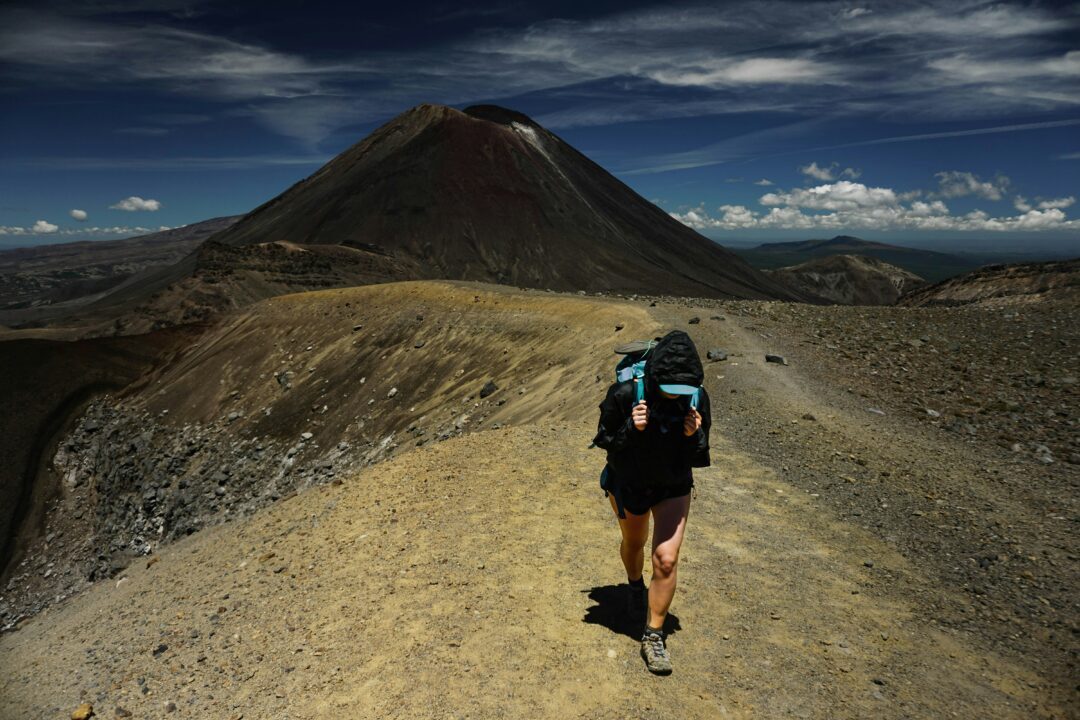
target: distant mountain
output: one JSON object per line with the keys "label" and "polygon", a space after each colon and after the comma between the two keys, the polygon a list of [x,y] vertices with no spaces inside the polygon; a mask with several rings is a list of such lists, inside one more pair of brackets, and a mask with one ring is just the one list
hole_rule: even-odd
{"label": "distant mountain", "polygon": [[752,248],[735,250],[741,257],[758,269],[774,269],[800,264],[813,258],[841,254],[856,254],[875,258],[904,269],[932,283],[976,268],[979,264],[973,260],[949,254],[865,240],[852,236],[840,235],[829,239],[817,239],[801,241],[762,244]]}
{"label": "distant mountain", "polygon": [[111,290],[129,278],[150,268],[172,265],[191,252],[207,238],[236,222],[240,216],[216,218],[146,235],[116,240],[84,241],[19,248],[0,251],[0,323],[11,324],[44,318],[67,311],[72,303],[85,302]]}
{"label": "distant mountain", "polygon": [[911,306],[955,305],[979,302],[1031,302],[1043,300],[1080,300],[1080,259],[1073,260],[988,266],[905,294],[897,304]]}
{"label": "distant mountain", "polygon": [[311,289],[411,279],[462,279],[564,291],[602,291],[732,298],[804,300],[810,299],[757,271],[733,253],[678,222],[556,136],[520,113],[494,106],[475,106],[462,111],[439,105],[420,105],[398,116],[306,178],[213,237],[175,267],[131,279],[92,308],[97,313],[138,306],[138,320],[126,317],[123,332],[134,332],[146,325],[200,320],[219,309],[238,306],[268,296]]}
{"label": "distant mountain", "polygon": [[817,257],[798,265],[765,271],[770,275],[809,294],[816,295],[836,303],[851,305],[892,305],[903,294],[911,289],[925,285],[925,281],[913,273],[875,258],[861,255],[839,254]]}

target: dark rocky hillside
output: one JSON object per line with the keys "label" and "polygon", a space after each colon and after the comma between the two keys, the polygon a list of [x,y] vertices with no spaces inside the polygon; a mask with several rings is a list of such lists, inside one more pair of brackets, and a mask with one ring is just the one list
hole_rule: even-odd
{"label": "dark rocky hillside", "polygon": [[153,268],[172,265],[191,252],[208,237],[230,226],[239,216],[212,219],[142,236],[116,240],[87,241],[20,248],[0,252],[0,324],[12,326],[27,323],[42,323],[53,317],[62,316],[112,290],[128,279]]}
{"label": "dark rocky hillside", "polygon": [[134,334],[179,323],[201,321],[225,310],[284,293],[402,280],[423,279],[473,280],[530,288],[569,291],[672,294],[718,298],[819,301],[752,268],[737,255],[678,222],[569,145],[522,114],[494,106],[475,106],[462,111],[439,105],[420,105],[396,117],[313,174],[248,214],[173,265],[134,275],[92,301],[49,316],[50,322],[75,326],[74,336]]}
{"label": "dark rocky hillside", "polygon": [[867,257],[872,257],[903,269],[931,282],[936,282],[978,267],[978,263],[970,259],[944,253],[864,240],[853,236],[841,235],[832,238],[790,242],[763,244],[753,248],[739,250],[737,254],[758,269],[774,269],[799,264],[815,258],[843,254],[856,254]]}
{"label": "dark rocky hillside", "polygon": [[993,265],[911,292],[901,299],[901,304],[910,306],[957,305],[975,302],[1028,302],[1046,299],[1075,299],[1080,293],[1080,258],[1066,261]]}
{"label": "dark rocky hillside", "polygon": [[836,303],[848,305],[892,305],[904,293],[925,284],[924,280],[917,275],[873,257],[842,254],[815,258],[804,263],[766,272],[770,275],[809,294],[816,295]]}

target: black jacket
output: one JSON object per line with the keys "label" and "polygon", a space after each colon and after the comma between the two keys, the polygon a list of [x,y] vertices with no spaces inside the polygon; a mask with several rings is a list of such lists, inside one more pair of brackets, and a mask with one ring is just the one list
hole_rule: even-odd
{"label": "black jacket", "polygon": [[710,398],[701,387],[698,410],[702,418],[701,428],[688,438],[683,431],[683,420],[689,409],[689,397],[683,396],[670,400],[655,392],[649,392],[651,383],[647,383],[645,399],[650,415],[645,430],[638,431],[630,418],[635,396],[633,380],[611,384],[600,407],[598,430],[593,442],[607,451],[608,467],[616,482],[630,488],[659,484],[677,484],[690,476],[692,467],[705,467],[711,464],[708,441],[711,424]]}

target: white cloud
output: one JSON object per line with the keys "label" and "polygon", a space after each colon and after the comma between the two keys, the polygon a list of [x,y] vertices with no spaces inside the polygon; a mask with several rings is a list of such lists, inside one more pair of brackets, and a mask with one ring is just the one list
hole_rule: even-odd
{"label": "white cloud", "polygon": [[815,161],[806,166],[801,166],[797,169],[804,174],[819,180],[828,181],[835,179],[830,168],[820,168]]}
{"label": "white cloud", "polygon": [[775,184],[767,179],[763,178],[754,182],[755,185],[762,186],[771,186]]}
{"label": "white cloud", "polygon": [[53,234],[67,236],[123,236],[142,235],[172,229],[167,226],[160,226],[156,228],[150,228],[138,226],[123,226],[72,228],[58,229],[58,226],[39,220],[33,227],[5,226],[0,226],[0,236],[9,235],[21,236],[39,234]]}
{"label": "white cloud", "polygon": [[848,177],[856,180],[862,174],[861,170],[848,167],[840,171],[839,164],[835,161],[826,167],[821,167],[814,161],[808,165],[798,167],[799,171],[808,176],[823,181],[831,181],[839,177]]}
{"label": "white cloud", "polygon": [[1040,209],[1061,209],[1069,207],[1075,203],[1075,197],[1071,196],[1066,197],[1041,201],[1037,204]]}
{"label": "white cloud", "polygon": [[898,199],[893,189],[872,187],[845,180],[809,188],[802,188],[787,192],[768,193],[760,198],[761,204],[769,206],[785,205],[815,209],[838,210],[850,210],[861,208],[892,206],[898,204]]}
{"label": "white cloud", "polygon": [[77,209],[72,209],[69,213],[70,217],[78,221],[84,221],[88,218],[88,214],[85,210]]}
{"label": "white cloud", "polygon": [[1066,221],[1065,214],[1059,209],[1054,208],[1046,210],[1031,210],[1018,217],[1006,219],[1005,222],[1014,225],[1010,229],[1037,230],[1059,227],[1064,225],[1072,227],[1080,226],[1080,222],[1074,221]]}
{"label": "white cloud", "polygon": [[1021,196],[1016,198],[1019,216],[993,217],[981,209],[954,216],[941,199],[920,200],[918,191],[899,193],[890,188],[875,188],[844,180],[817,187],[767,193],[758,201],[769,210],[760,213],[742,205],[720,205],[719,216],[712,216],[701,206],[682,212],[672,212],[671,216],[696,229],[790,229],[968,231],[1035,231],[1080,229],[1080,220],[1068,220],[1061,208],[1073,204],[1073,197],[1043,201],[1038,208],[1032,208]]}
{"label": "white cloud", "polygon": [[1048,199],[1039,201],[1034,205],[1022,196],[1018,195],[1014,197],[1014,205],[1016,209],[1026,213],[1037,207],[1039,210],[1062,209],[1069,207],[1075,203],[1076,199],[1072,196],[1052,199]]}
{"label": "white cloud", "polygon": [[156,211],[160,209],[161,205],[160,201],[153,199],[146,199],[136,196],[131,196],[110,206],[110,209],[122,210],[131,212],[138,211]]}
{"label": "white cloud", "polygon": [[166,230],[171,229],[169,226],[160,226],[156,228],[152,228],[139,226],[121,226],[99,227],[96,226],[83,229],[62,230],[60,234],[69,235],[124,236],[143,235]]}
{"label": "white cloud", "polygon": [[643,75],[666,85],[683,86],[720,87],[745,84],[771,85],[797,83],[839,82],[839,74],[835,68],[826,63],[803,58],[760,57],[741,60],[735,60],[730,58],[705,60],[698,63],[674,63],[645,71]]}
{"label": "white cloud", "polygon": [[[0,226],[0,235],[15,235],[19,236],[26,235],[30,235],[53,234],[58,232],[59,227],[44,220],[37,220],[32,227],[10,226]],[[59,233],[64,235],[64,232]]]}
{"label": "white cloud", "polygon": [[1004,192],[1010,184],[1009,178],[999,174],[993,181],[982,181],[975,173],[956,171],[942,171],[935,174],[939,181],[939,188],[938,193],[943,197],[958,197],[973,195],[996,201],[1001,199]]}
{"label": "white cloud", "polygon": [[1051,58],[1034,58],[990,60],[984,57],[971,55],[964,53],[932,60],[928,63],[928,67],[951,76],[958,81],[986,83],[1007,83],[1027,78],[1048,76],[1074,80],[1080,76],[1080,51],[1069,51],[1060,56]]}
{"label": "white cloud", "polygon": [[871,16],[867,15],[848,26],[848,31],[857,30],[866,33],[894,34],[905,36],[924,35],[938,43],[942,42],[942,36],[950,36],[954,40],[984,40],[1037,35],[1066,29],[1070,26],[1069,17],[1037,6],[1000,3],[972,9],[967,3],[955,3],[948,5],[899,6],[894,10],[883,10]]}

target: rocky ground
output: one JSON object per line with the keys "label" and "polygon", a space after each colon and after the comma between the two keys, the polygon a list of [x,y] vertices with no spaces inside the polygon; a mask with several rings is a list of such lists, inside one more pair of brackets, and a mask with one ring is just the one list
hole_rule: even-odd
{"label": "rocky ground", "polygon": [[1080,465],[1080,384],[1080,358],[1077,354],[1080,331],[1074,301],[994,305],[976,304],[950,308],[823,308],[785,303],[730,303],[729,311],[768,344],[803,354],[825,380],[833,381],[849,393],[868,399],[868,409],[876,401],[912,420],[959,434],[972,442],[993,444],[1045,465],[1062,464]]}
{"label": "rocky ground", "polygon": [[[180,486],[130,488],[106,519],[152,539],[161,506],[174,516],[149,557],[125,565],[107,554],[87,589],[44,610],[0,638],[0,717],[58,717],[89,701],[99,715],[251,717],[705,717],[1075,717],[1077,467],[1068,462],[1075,402],[1075,337],[1062,309],[1033,310],[1021,321],[967,309],[845,308],[641,298],[616,301],[525,293],[551,302],[543,312],[508,290],[482,296],[488,311],[469,314],[475,292],[462,285],[460,315],[439,316],[460,331],[426,338],[435,348],[498,331],[498,338],[452,354],[467,369],[477,364],[477,346],[496,348],[453,400],[427,387],[458,418],[467,402],[493,401],[474,431],[420,444],[416,434],[371,467],[351,466],[362,454],[354,422],[402,424],[381,384],[371,396],[381,413],[348,399],[348,420],[311,410],[281,438],[255,421],[264,405],[282,419],[289,407],[251,390],[238,402],[228,358],[243,358],[233,339],[253,340],[271,331],[250,315],[227,325],[117,412],[102,403],[60,447],[59,466],[87,468],[87,457],[127,458],[122,448],[101,452],[103,431],[125,427],[124,443],[149,433],[149,476],[197,437],[199,469],[188,474],[196,508],[178,502]],[[619,605],[618,531],[596,483],[603,455],[586,447],[619,340],[686,328],[702,350],[719,350],[705,368],[714,410],[713,467],[699,472],[670,631],[676,673],[666,680],[646,675]],[[287,360],[295,394],[336,376],[326,364],[343,351],[329,328],[345,322],[342,296],[295,306],[303,329],[284,355],[269,354],[253,372],[282,394],[274,369]],[[391,354],[383,343],[370,361],[414,370],[407,360],[432,314],[433,294],[423,294],[398,319],[384,307],[371,307],[405,348]],[[1017,399],[1022,408],[964,415],[963,396]],[[191,376],[216,389],[213,401],[177,401],[194,393]],[[494,359],[520,345],[523,351],[492,376]],[[399,412],[416,406],[398,378],[383,378],[403,394]],[[483,399],[476,390],[490,374],[501,389]],[[298,444],[293,473],[272,474]],[[102,486],[98,481],[71,479],[72,494]],[[205,529],[186,535],[191,517],[212,518]],[[523,383],[528,362],[545,369],[539,379]],[[92,528],[69,525],[70,538],[86,541]],[[1022,371],[1041,374],[1045,384],[1027,386]],[[1031,352],[1003,353],[1015,341],[1027,342]],[[244,479],[270,474],[280,489]],[[513,377],[528,391],[518,394],[502,378]],[[428,438],[444,425],[421,422]],[[419,407],[412,415],[443,418]]]}
{"label": "rocky ground", "polygon": [[384,288],[345,290],[275,299],[227,320],[193,343],[186,354],[127,392],[94,400],[45,459],[39,495],[45,496],[42,525],[22,529],[23,536],[41,535],[10,565],[0,596],[0,628],[10,629],[50,605],[124,569],[133,560],[210,525],[245,517],[285,496],[347,475],[392,455],[472,431],[525,422],[541,408],[550,418],[566,419],[566,401],[595,387],[606,359],[577,354],[577,341],[588,336],[596,346],[615,345],[618,325],[632,332],[646,326],[642,310],[612,309],[606,300],[576,300],[568,312],[563,298],[540,292],[517,293],[491,286],[461,287],[440,283],[405,283]]}
{"label": "rocky ground", "polygon": [[[674,300],[653,311],[669,326],[700,319],[689,327],[700,343],[726,350],[727,360],[708,365],[712,378],[724,384],[728,422],[717,422],[728,439],[801,489],[818,495],[842,518],[878,535],[934,579],[919,599],[923,621],[973,636],[987,648],[1003,649],[1060,679],[1075,676],[1078,621],[1076,523],[1080,468],[1068,460],[1076,447],[1075,417],[1076,332],[1068,304],[1016,308],[970,306],[948,309],[814,307],[779,303],[705,303]],[[1021,407],[999,411],[1002,398],[1022,398]],[[937,401],[939,416],[926,412],[931,397]],[[1058,687],[1075,704],[1075,688]],[[787,364],[765,362],[767,354]]]}

